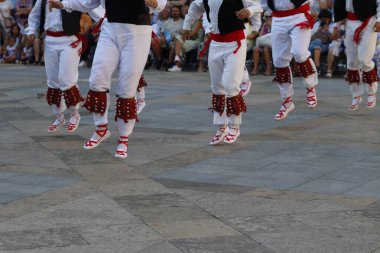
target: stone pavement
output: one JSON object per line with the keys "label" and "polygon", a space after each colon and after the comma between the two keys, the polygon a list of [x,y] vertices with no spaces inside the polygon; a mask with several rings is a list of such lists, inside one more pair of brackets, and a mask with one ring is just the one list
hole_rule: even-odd
{"label": "stone pavement", "polygon": [[[248,112],[244,117],[241,137],[237,144],[212,147],[207,145],[214,132],[208,107],[210,99],[209,78],[207,73],[173,73],[148,71],[145,75],[149,85],[147,92],[147,105],[130,140],[129,157],[125,160],[113,159],[117,136],[116,125],[111,121],[112,138],[93,151],[84,151],[81,146],[93,131],[91,115],[83,111],[81,128],[74,134],[68,134],[63,131],[50,135],[46,130],[52,119],[44,99],[36,95],[46,90],[43,68],[0,64],[0,252],[43,253],[47,252],[132,253],[354,253],[380,253],[380,109],[368,110],[364,105],[356,112],[346,111],[350,101],[347,85],[341,79],[321,80],[318,92],[320,103],[317,109],[311,110],[306,107],[304,99],[305,92],[300,80],[296,80],[296,109],[285,122],[274,122],[273,117],[279,106],[279,95],[270,78],[255,76],[253,92],[247,98]],[[83,94],[87,93],[89,69],[81,69],[79,86]],[[114,102],[110,115],[114,113]]]}

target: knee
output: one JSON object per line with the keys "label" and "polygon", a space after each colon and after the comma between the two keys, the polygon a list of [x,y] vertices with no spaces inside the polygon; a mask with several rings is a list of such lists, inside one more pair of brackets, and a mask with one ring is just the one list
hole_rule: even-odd
{"label": "knee", "polygon": [[237,95],[237,93],[238,95],[240,91],[239,86],[232,86],[234,87],[230,86],[232,87],[227,87],[225,88],[225,92],[227,97],[232,97]]}
{"label": "knee", "polygon": [[290,63],[291,62],[280,58],[273,58],[273,63],[276,68],[284,68],[289,66]]}
{"label": "knee", "polygon": [[374,65],[373,61],[371,60],[373,59],[366,59],[365,57],[358,55],[358,59],[359,65],[360,65],[362,70],[364,71],[368,71],[372,69]]}
{"label": "knee", "polygon": [[309,58],[311,53],[309,51],[305,52],[303,52],[299,50],[297,50],[293,55],[295,60],[297,63],[301,63],[305,61]]}

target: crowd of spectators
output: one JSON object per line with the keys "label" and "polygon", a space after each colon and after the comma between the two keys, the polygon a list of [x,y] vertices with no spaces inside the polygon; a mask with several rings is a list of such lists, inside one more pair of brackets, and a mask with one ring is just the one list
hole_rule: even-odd
{"label": "crowd of spectators", "polygon": [[[44,42],[45,34],[43,31],[39,33],[35,41],[32,43],[26,39],[25,29],[28,25],[28,17],[36,0],[0,0],[0,63],[20,63],[27,64],[44,65]],[[92,57],[95,51],[95,48],[98,35],[91,33],[93,23],[90,17],[86,14],[82,14],[81,23],[81,34],[87,37],[89,41],[89,45],[88,49],[82,56],[80,66],[90,66],[92,61]]]}
{"label": "crowd of spectators", "polygon": [[[159,70],[166,70],[171,72],[180,71],[184,69],[195,69],[199,72],[207,71],[207,43],[209,39],[209,24],[205,14],[195,22],[191,29],[189,40],[183,41],[181,34],[184,18],[187,13],[192,0],[180,0],[176,1],[169,1],[168,6],[161,12],[152,14],[152,25],[154,33],[152,37],[151,51],[146,68],[155,68]],[[0,0],[0,62],[9,63],[39,64],[43,65],[43,49],[44,33],[40,34],[33,44],[27,40],[24,31],[27,26],[28,16],[35,0]],[[333,0],[313,0],[311,10],[315,23],[309,48],[311,55],[314,60],[319,74],[323,74],[328,78],[332,77],[335,69],[339,62],[344,65],[344,24],[340,25],[338,29],[334,29],[332,14]],[[266,0],[262,0],[264,11],[261,24],[246,24],[247,50],[247,65],[252,75],[262,74],[267,75],[273,75],[273,69],[271,51],[271,33],[272,13],[265,5]],[[83,14],[81,22],[82,34],[89,38],[89,47],[87,51],[82,57],[80,66],[91,66],[92,59],[96,46],[98,35],[91,33],[93,23],[89,15]]]}
{"label": "crowd of spectators", "polygon": [[[163,12],[156,14],[152,21],[156,38],[152,38],[152,52],[149,67],[154,61],[156,69],[164,69],[172,72],[176,71],[180,71],[184,68],[198,66],[198,71],[206,71],[207,55],[200,54],[203,50],[208,39],[209,25],[207,20],[204,15],[193,25],[190,35],[191,39],[184,42],[180,35],[184,17],[188,10],[191,0],[183,0],[181,1],[171,1]],[[327,77],[332,77],[334,69],[339,61],[344,62],[344,45],[343,41],[344,31],[344,25],[340,25],[339,30],[334,29],[332,17],[332,12],[333,0],[313,0],[311,6],[311,11],[315,20],[315,24],[312,30],[312,36],[309,48],[311,55],[315,62],[319,74],[323,73]],[[247,50],[247,64],[252,75],[262,74],[267,75],[273,75],[273,69],[271,51],[271,32],[272,14],[263,0],[264,11],[259,29],[253,29],[255,24],[246,24]]]}

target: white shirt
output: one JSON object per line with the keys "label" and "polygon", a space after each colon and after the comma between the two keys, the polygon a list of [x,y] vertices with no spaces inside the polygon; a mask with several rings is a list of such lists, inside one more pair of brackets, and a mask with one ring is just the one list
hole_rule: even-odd
{"label": "white shirt", "polygon": [[[0,8],[4,16],[4,17],[8,18],[6,17],[11,17],[11,10],[14,9],[14,5],[13,4],[10,0],[7,0],[3,2],[0,2]],[[0,13],[0,19],[2,22],[3,18],[2,15]]]}
{"label": "white shirt", "polygon": [[[191,30],[191,26],[205,11],[203,0],[194,0],[191,4],[188,13],[185,18],[183,29],[187,30]],[[211,26],[210,29],[212,33],[219,34],[218,21],[218,15],[220,7],[224,0],[209,0],[208,4],[210,8],[210,21]],[[254,15],[260,15],[263,10],[260,4],[259,0],[242,0],[244,7],[250,11],[250,18]]]}
{"label": "white shirt", "polygon": [[208,20],[207,17],[206,13],[204,13],[202,17],[202,25],[205,32],[205,34],[209,34],[211,30],[211,25]]}
{"label": "white shirt", "polygon": [[[62,3],[64,7],[67,11],[78,10],[78,11],[87,12],[101,5],[105,8],[105,0],[63,0]],[[158,5],[156,9],[150,8],[150,13],[153,13],[153,11],[162,11],[165,7],[167,3],[167,0],[157,0]],[[135,1],[133,0],[124,0],[127,1]]]}
{"label": "white shirt", "polygon": [[[293,3],[289,0],[274,0],[274,2],[275,10],[280,11],[294,9],[295,7]],[[307,1],[303,4],[309,3],[311,5],[313,4],[313,0],[308,0],[310,1]]]}
{"label": "white shirt", "polygon": [[[63,31],[61,14],[61,10],[57,9],[52,9],[52,11],[49,11],[48,4],[46,4],[45,13],[45,20],[44,29],[47,31],[59,32]],[[36,3],[28,17],[28,22],[29,26],[25,29],[25,31],[27,35],[36,34],[36,33],[39,28],[40,23],[41,7],[41,1],[43,0],[37,0]]]}
{"label": "white shirt", "polygon": [[[45,22],[44,27],[45,31],[49,31],[58,32],[63,31],[62,23],[61,10],[57,9],[52,9],[52,11],[49,11],[48,2],[45,9]],[[29,26],[25,30],[26,35],[36,34],[36,32],[39,28],[41,9],[41,0],[37,0],[37,1],[30,14],[29,15],[28,22]],[[104,7],[100,6],[88,12],[91,17],[97,22],[104,17],[105,12]]]}

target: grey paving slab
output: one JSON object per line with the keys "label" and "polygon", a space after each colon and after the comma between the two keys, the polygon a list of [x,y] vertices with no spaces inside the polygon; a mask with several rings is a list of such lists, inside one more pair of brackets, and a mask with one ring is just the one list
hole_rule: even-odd
{"label": "grey paving slab", "polygon": [[190,220],[167,222],[162,222],[150,224],[153,229],[158,232],[166,238],[170,240],[173,239],[198,238],[210,237],[229,236],[234,236],[241,235],[238,231],[219,220],[215,219],[209,219],[205,220]]}
{"label": "grey paving slab", "polygon": [[98,193],[54,206],[28,214],[0,223],[0,231],[5,233],[11,231],[37,229],[59,228],[74,227],[84,227],[99,226],[115,224],[138,224],[142,222],[127,211],[102,193]]}
{"label": "grey paving slab", "polygon": [[[146,253],[144,252],[150,253],[152,248],[162,249],[162,251],[155,251],[153,252],[166,253],[178,253],[173,246],[162,241],[137,241],[139,242],[131,241],[120,243],[107,243],[91,245],[72,245],[65,247],[53,247],[53,246],[34,249],[17,250],[16,253],[71,253],[75,252],[86,253],[102,253],[106,252],[115,253]],[[13,250],[1,250],[0,253],[11,253],[16,252]]]}
{"label": "grey paving slab", "polygon": [[19,173],[36,175],[53,176],[57,177],[74,178],[78,177],[78,176],[72,169],[68,167],[64,168],[44,167],[44,165],[43,164],[39,165],[22,165],[8,164],[6,165],[0,165],[0,171],[6,173]]}
{"label": "grey paving slab", "polygon": [[25,108],[0,108],[0,113],[1,117],[5,118],[8,120],[18,120],[22,118],[23,119],[30,119],[43,118],[40,114],[31,109],[27,107],[23,107]]}
{"label": "grey paving slab", "polygon": [[50,191],[79,182],[80,179],[71,178],[67,178],[47,176],[35,175],[20,173],[14,173],[0,172],[0,204],[8,203],[19,199],[39,194]]}
{"label": "grey paving slab", "polygon": [[358,187],[361,183],[353,183],[340,180],[336,180],[320,178],[319,179],[311,180],[310,181],[300,185],[292,188],[293,190],[300,191],[318,192],[323,193],[337,194],[341,194],[345,192],[348,192],[350,189]]}
{"label": "grey paving slab", "polygon": [[286,233],[290,231],[322,230],[340,230],[346,232],[347,234],[364,233],[379,234],[378,228],[379,226],[378,213],[372,215],[364,211],[341,211],[337,212],[325,212],[303,213],[273,216],[249,217],[240,217],[227,219],[227,222],[235,227],[242,232],[249,233],[253,236],[257,233]]}
{"label": "grey paving slab", "polygon": [[176,194],[155,194],[151,195],[126,196],[113,198],[117,202],[137,217],[149,224],[153,224],[159,222],[168,222],[190,220],[206,220],[212,218],[212,214],[207,212]]}
{"label": "grey paving slab", "polygon": [[182,251],[177,248],[172,244],[168,242],[164,241],[165,242],[160,242],[153,245],[143,250],[136,252],[139,253],[155,253],[159,252],[172,253],[183,253],[183,251]]}
{"label": "grey paving slab", "polygon": [[[0,165],[11,165],[32,166],[36,166],[58,168],[68,168],[67,164],[59,159],[46,149],[41,149],[41,146],[35,143],[26,143],[10,144],[6,144],[0,143]],[[22,157],[22,159],[19,158]]]}
{"label": "grey paving slab", "polygon": [[118,244],[125,242],[131,241],[135,242],[144,241],[154,241],[163,240],[164,238],[159,234],[151,228],[146,225],[141,223],[142,224],[112,224],[100,226],[89,226],[77,228],[79,233],[83,239],[87,242],[92,245],[99,244],[109,244],[113,243]]}
{"label": "grey paving slab", "polygon": [[96,185],[100,190],[104,192],[109,196],[114,197],[131,196],[140,195],[163,194],[172,193],[172,191],[151,179],[140,179],[142,180],[136,179],[138,180],[116,181],[112,183],[101,183]]}
{"label": "grey paving slab", "polygon": [[191,239],[171,240],[172,243],[179,248],[184,252],[189,253],[250,253],[254,252],[261,253],[273,253],[275,252],[256,241],[250,240],[243,236],[231,236],[229,237],[216,237],[196,239]]}
{"label": "grey paving slab", "polygon": [[31,249],[40,248],[53,245],[59,247],[66,247],[72,245],[86,245],[89,243],[82,238],[78,232],[72,229],[67,228],[63,229],[53,229],[41,230],[35,230],[15,231],[3,233],[0,233],[0,239],[4,245],[0,247],[1,250],[14,250]]}
{"label": "grey paving slab", "polygon": [[315,253],[336,252],[341,253],[346,252],[346,253],[369,252],[379,247],[378,239],[378,235],[374,235],[370,233],[350,233],[340,230],[309,230],[293,231],[295,230],[284,233],[268,233],[256,234],[252,237],[262,244],[277,252],[291,253],[290,252],[296,253],[309,252]]}
{"label": "grey paving slab", "polygon": [[32,142],[31,138],[27,135],[22,132],[16,128],[13,127],[7,123],[3,121],[4,122],[0,123],[0,130],[1,128],[0,135],[0,139],[1,143],[25,143]]}
{"label": "grey paving slab", "polygon": [[380,179],[378,178],[373,180],[372,180],[363,184],[359,185],[356,187],[352,189],[350,189],[344,192],[343,194],[347,195],[364,196],[370,196],[378,198],[380,198],[380,193],[379,195],[380,187]]}
{"label": "grey paving slab", "polygon": [[[25,198],[20,199],[16,201],[4,205],[0,205],[0,222],[6,221],[15,218],[51,207],[88,196],[100,192],[88,183],[82,181],[82,182],[72,185],[65,187],[59,188],[53,191],[49,191],[41,194],[32,196]],[[8,195],[12,197],[14,195]]]}
{"label": "grey paving slab", "polygon": [[363,199],[348,196],[344,197],[324,194],[320,194],[296,192],[286,192],[275,190],[269,190],[270,194],[260,189],[240,194],[223,193],[215,192],[203,192],[191,190],[186,190],[176,189],[175,191],[182,196],[207,211],[220,218],[256,216],[295,213],[315,212],[328,211],[339,211],[365,209],[377,200],[373,198],[367,198]]}

